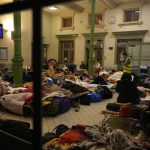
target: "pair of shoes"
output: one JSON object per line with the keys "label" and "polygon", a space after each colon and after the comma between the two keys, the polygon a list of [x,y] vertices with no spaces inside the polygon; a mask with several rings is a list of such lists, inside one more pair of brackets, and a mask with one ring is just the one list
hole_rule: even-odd
{"label": "pair of shoes", "polygon": [[138,136],[134,138],[137,140],[141,140],[140,141],[146,140],[146,137],[143,131],[141,130],[140,129]]}
{"label": "pair of shoes", "polygon": [[77,113],[79,111],[80,107],[81,106],[75,107],[74,111],[75,110]]}

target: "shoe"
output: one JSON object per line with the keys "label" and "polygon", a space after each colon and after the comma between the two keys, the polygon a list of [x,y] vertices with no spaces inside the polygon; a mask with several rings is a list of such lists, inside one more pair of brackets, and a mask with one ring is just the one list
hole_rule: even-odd
{"label": "shoe", "polygon": [[79,106],[74,109],[77,113],[79,111],[80,107]]}
{"label": "shoe", "polygon": [[143,141],[146,140],[146,137],[143,131],[141,130],[140,129],[138,136],[134,138],[137,140]]}

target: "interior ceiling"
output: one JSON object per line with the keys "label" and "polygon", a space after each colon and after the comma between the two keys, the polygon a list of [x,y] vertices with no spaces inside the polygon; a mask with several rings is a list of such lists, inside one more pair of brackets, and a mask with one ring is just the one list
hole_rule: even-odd
{"label": "interior ceiling", "polygon": [[[90,5],[90,1],[92,0],[74,0],[74,2],[62,4],[57,6],[59,9],[55,11],[51,11],[46,8],[45,10],[53,14],[59,14],[63,15],[63,13],[70,11],[77,12],[79,13],[84,11],[89,12],[90,12],[91,8]],[[150,0],[96,0],[96,8],[95,6],[96,12],[99,12],[105,10],[107,8],[114,8],[119,5],[125,3],[131,3],[135,2],[146,3],[150,2]]]}
{"label": "interior ceiling", "polygon": [[[73,12],[80,12],[78,13],[85,11],[90,12],[90,1],[92,0],[74,0],[74,2],[61,4],[62,5],[58,5],[56,6],[60,9],[53,11],[48,10],[50,9],[44,8],[44,10],[46,10],[48,12],[55,14],[63,14],[65,12],[67,13],[72,11]],[[118,5],[119,5],[123,3],[140,2],[150,2],[150,0],[96,0],[96,12],[98,11],[102,11],[107,8],[114,8]],[[8,3],[14,1],[12,0],[0,0],[0,4],[3,4]]]}

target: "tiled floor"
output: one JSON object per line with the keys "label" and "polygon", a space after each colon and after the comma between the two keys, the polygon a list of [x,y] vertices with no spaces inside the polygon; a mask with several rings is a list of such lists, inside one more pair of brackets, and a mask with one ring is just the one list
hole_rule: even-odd
{"label": "tiled floor", "polygon": [[[55,117],[43,117],[42,122],[42,133],[44,133],[48,131],[52,131],[56,125],[57,126],[59,124],[65,124],[70,127],[73,125],[80,124],[92,125],[95,124],[99,123],[103,118],[103,115],[101,114],[100,113],[101,110],[105,109],[105,107],[108,102],[112,102],[116,101],[116,98],[117,94],[114,94],[112,99],[102,100],[101,102],[95,103],[91,103],[91,105],[89,106],[82,105],[80,106],[80,110],[77,112],[75,112],[74,108],[72,108],[67,112],[63,114],[59,115]],[[19,116],[14,114],[9,113],[11,112],[3,111],[1,109],[0,113],[0,117],[2,118],[13,119],[24,121],[31,123],[31,129],[32,127],[32,118],[28,117]]]}

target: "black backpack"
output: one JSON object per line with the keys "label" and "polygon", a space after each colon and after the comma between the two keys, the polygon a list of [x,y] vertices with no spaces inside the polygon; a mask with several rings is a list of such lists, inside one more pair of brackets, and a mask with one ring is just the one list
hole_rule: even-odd
{"label": "black backpack", "polygon": [[107,86],[102,86],[102,91],[101,92],[103,96],[103,99],[108,99],[113,97],[113,94]]}
{"label": "black backpack", "polygon": [[60,124],[54,128],[52,132],[54,133],[55,130],[56,137],[58,137],[62,134],[69,130],[69,127],[64,124]]}
{"label": "black backpack", "polygon": [[55,138],[57,138],[62,134],[69,130],[69,126],[68,128],[67,126],[63,124],[60,124],[54,128],[52,132],[48,132],[43,135],[41,139],[42,143],[43,144]]}
{"label": "black backpack", "polygon": [[44,105],[43,104],[42,111],[43,116],[46,116],[44,117],[48,116],[53,117],[59,114],[59,104],[54,100],[56,99],[53,99],[49,98],[46,100],[48,101],[48,99],[50,99],[49,102],[50,101],[48,104]]}

